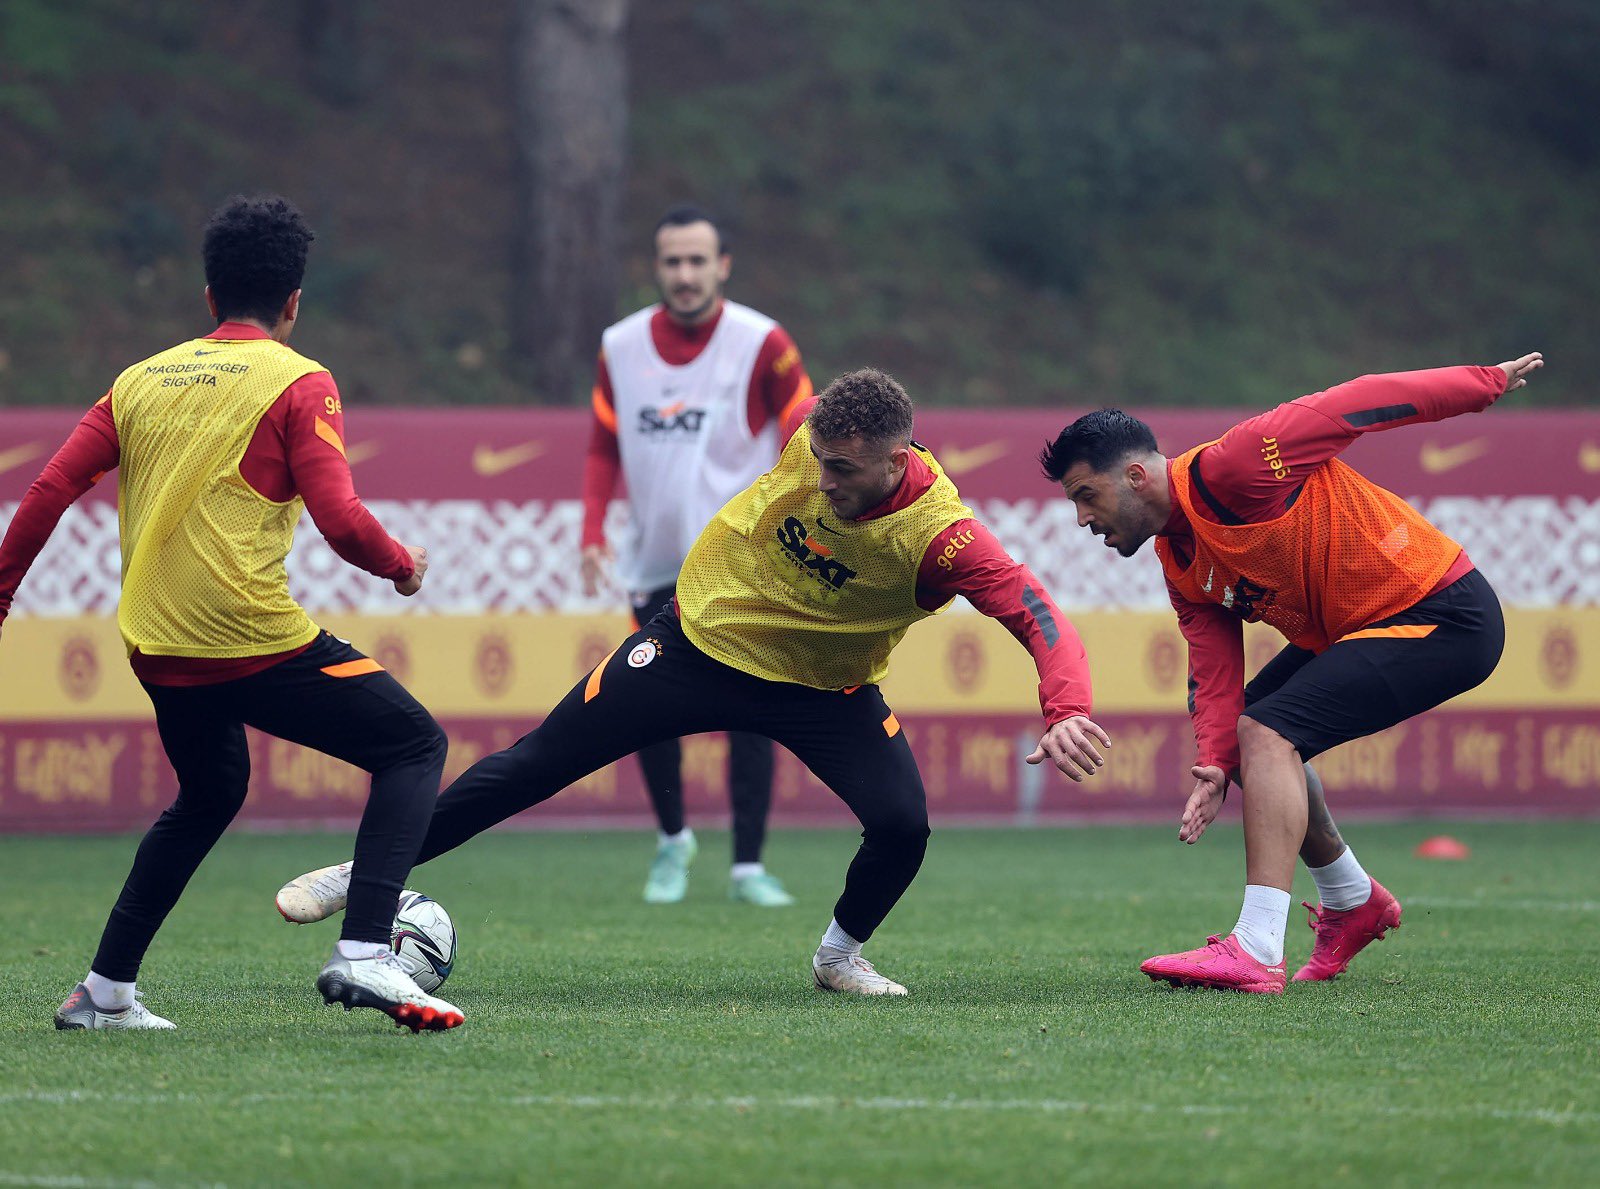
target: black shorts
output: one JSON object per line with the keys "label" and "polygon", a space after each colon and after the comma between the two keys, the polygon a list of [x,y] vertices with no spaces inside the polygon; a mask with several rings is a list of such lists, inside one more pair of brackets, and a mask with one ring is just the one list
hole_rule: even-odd
{"label": "black shorts", "polygon": [[1481,684],[1494,670],[1504,649],[1504,624],[1498,597],[1481,573],[1475,570],[1401,613],[1370,625],[1362,631],[1415,627],[1420,633],[1393,632],[1342,640],[1319,654],[1291,645],[1275,656],[1245,688],[1245,714],[1292,742],[1305,762],[1340,744],[1385,730]]}
{"label": "black shorts", "polygon": [[834,913],[840,925],[857,940],[867,940],[917,872],[929,832],[925,790],[904,731],[876,685],[827,690],[752,676],[708,656],[688,639],[677,616],[669,608],[628,637],[552,709],[541,724],[510,747],[479,760],[441,795],[417,860],[420,865],[513,815],[541,802],[619,758],[665,740],[716,730],[760,734],[786,747],[847,805],[864,827],[864,842]]}

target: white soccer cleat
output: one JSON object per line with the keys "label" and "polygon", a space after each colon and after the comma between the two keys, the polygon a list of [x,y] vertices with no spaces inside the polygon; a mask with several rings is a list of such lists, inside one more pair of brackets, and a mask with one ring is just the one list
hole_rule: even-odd
{"label": "white soccer cleat", "polygon": [[176,1030],[176,1024],[149,1011],[141,1001],[142,995],[136,991],[133,1005],[118,1011],[109,1011],[96,1006],[86,987],[80,982],[55,1014],[55,1027],[59,1030]]}
{"label": "white soccer cleat", "polygon": [[421,990],[391,950],[369,959],[347,959],[336,950],[316,979],[316,986],[327,1004],[340,1003],[348,1011],[354,1008],[373,1008],[390,1016],[398,1026],[409,1027],[412,1031],[452,1029],[464,1023],[464,1014],[458,1007]]}
{"label": "white soccer cleat", "polygon": [[345,909],[347,903],[353,862],[346,862],[306,873],[284,885],[277,894],[276,907],[282,917],[290,923],[304,924],[319,921]]}
{"label": "white soccer cleat", "polygon": [[814,984],[821,990],[871,996],[908,996],[907,988],[882,975],[859,953],[846,953],[826,947],[819,947],[813,959]]}

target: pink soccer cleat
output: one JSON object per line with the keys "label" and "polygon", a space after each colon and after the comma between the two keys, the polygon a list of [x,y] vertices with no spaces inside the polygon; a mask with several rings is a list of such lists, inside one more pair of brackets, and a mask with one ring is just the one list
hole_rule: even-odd
{"label": "pink soccer cleat", "polygon": [[1146,960],[1139,968],[1154,980],[1164,980],[1178,987],[1202,987],[1262,994],[1282,994],[1286,985],[1283,963],[1269,967],[1258,961],[1243,949],[1233,934],[1224,939],[1210,936],[1205,947],[1181,953],[1156,956]]}
{"label": "pink soccer cleat", "polygon": [[1307,963],[1294,974],[1293,981],[1328,981],[1345,971],[1353,958],[1372,941],[1381,940],[1388,930],[1400,927],[1402,908],[1397,899],[1374,879],[1371,894],[1366,903],[1348,910],[1335,910],[1302,903],[1309,913],[1308,923],[1315,931],[1315,941],[1313,951]]}

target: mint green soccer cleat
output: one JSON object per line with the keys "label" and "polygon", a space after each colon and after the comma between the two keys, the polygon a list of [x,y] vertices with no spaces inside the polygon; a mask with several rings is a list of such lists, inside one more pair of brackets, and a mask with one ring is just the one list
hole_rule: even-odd
{"label": "mint green soccer cleat", "polygon": [[698,847],[691,831],[685,831],[683,839],[661,841],[651,865],[644,892],[644,902],[657,904],[676,903],[683,901],[687,889],[689,867],[696,855]]}
{"label": "mint green soccer cleat", "polygon": [[730,883],[729,894],[731,900],[761,907],[788,907],[795,903],[795,897],[788,893],[778,879],[770,873],[762,872],[734,880]]}

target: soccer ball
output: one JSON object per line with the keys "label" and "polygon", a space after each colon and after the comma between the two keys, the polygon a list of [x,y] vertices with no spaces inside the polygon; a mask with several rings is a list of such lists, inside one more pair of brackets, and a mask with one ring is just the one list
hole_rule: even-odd
{"label": "soccer ball", "polygon": [[393,925],[391,945],[403,966],[422,990],[432,993],[448,978],[453,967],[456,948],[456,932],[450,916],[441,905],[427,896],[412,890],[403,890]]}

